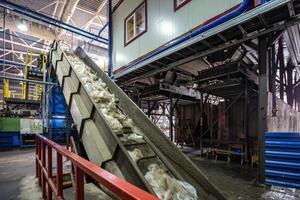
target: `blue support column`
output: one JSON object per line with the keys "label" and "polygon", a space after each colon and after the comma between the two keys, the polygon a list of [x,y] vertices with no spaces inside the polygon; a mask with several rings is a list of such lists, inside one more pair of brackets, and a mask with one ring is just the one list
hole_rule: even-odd
{"label": "blue support column", "polygon": [[112,0],[109,0],[108,3],[108,23],[109,39],[108,56],[108,76],[111,77],[112,75],[112,57],[113,43],[112,26],[113,19],[112,18]]}
{"label": "blue support column", "polygon": [[106,23],[100,30],[98,34],[100,37],[101,34],[105,29],[108,25],[108,23]]}

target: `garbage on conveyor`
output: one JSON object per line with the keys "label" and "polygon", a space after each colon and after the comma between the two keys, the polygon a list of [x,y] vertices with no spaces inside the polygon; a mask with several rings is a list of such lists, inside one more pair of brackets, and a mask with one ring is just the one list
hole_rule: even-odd
{"label": "garbage on conveyor", "polygon": [[151,186],[158,197],[163,200],[196,200],[198,199],[196,190],[193,186],[186,182],[177,180],[176,179],[169,176],[162,167],[161,167],[157,164],[150,164],[148,167],[148,171],[145,176],[146,179]]}
{"label": "garbage on conveyor", "polygon": [[143,158],[143,155],[141,150],[137,148],[136,148],[132,151],[128,151],[129,154],[133,161],[135,162],[140,159]]}
{"label": "garbage on conveyor", "polygon": [[[121,135],[120,140],[122,143],[131,142],[141,143],[145,142],[143,135],[140,129],[136,127],[131,119],[124,115],[117,105],[118,100],[115,97],[109,90],[106,85],[101,79],[97,78],[96,74],[79,59],[77,57],[69,56],[68,58],[74,67],[74,69],[78,76],[84,84],[84,86],[99,110],[101,111],[108,124],[115,133]],[[158,197],[163,200],[194,200],[198,199],[196,189],[191,185],[189,183],[172,178],[165,170],[157,164],[149,164],[147,173],[145,174],[145,178],[152,187]],[[136,148],[132,151],[128,151],[128,153],[134,162],[138,162],[141,158],[142,160],[143,156],[141,149]],[[126,130],[130,130],[127,133]],[[115,169],[110,171],[116,171]]]}

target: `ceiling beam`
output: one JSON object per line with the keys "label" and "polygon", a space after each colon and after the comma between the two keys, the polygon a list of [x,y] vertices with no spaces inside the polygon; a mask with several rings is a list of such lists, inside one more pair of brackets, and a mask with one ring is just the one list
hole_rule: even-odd
{"label": "ceiling beam", "polygon": [[70,32],[83,37],[91,39],[104,44],[108,44],[108,39],[97,35],[79,28],[73,26],[59,20],[52,18],[51,17],[33,10],[23,6],[7,1],[0,1],[0,6],[9,10],[11,10],[17,13],[33,19],[46,24],[50,26],[51,25]]}
{"label": "ceiling beam", "polygon": [[[10,49],[6,49],[6,52],[15,53],[21,54],[25,54],[28,52],[19,50],[14,49],[8,50]],[[32,55],[34,56],[38,56],[41,54],[39,53],[32,52]],[[1,54],[0,57],[2,56]],[[1,48],[0,50],[1,52]]]}
{"label": "ceiling beam", "polygon": [[[91,24],[98,16],[101,12],[104,7],[107,3],[107,0],[104,0],[99,6],[96,12],[97,13],[94,13],[93,17],[90,18],[84,26],[84,27],[81,28],[88,29]],[[103,26],[104,24],[103,22],[100,17],[100,20],[102,23]]]}
{"label": "ceiling beam", "polygon": [[[16,62],[8,60],[5,60],[5,65],[9,66],[24,67],[25,65],[25,63]],[[2,59],[0,59],[0,64],[2,65],[4,60]],[[34,65],[29,64],[28,66],[36,67],[38,66]]]}
{"label": "ceiling beam", "polygon": [[55,1],[37,10],[39,12],[48,8],[57,3],[57,1]]}
{"label": "ceiling beam", "polygon": [[79,0],[68,0],[64,8],[63,13],[61,20],[65,22],[65,23],[69,23],[69,22],[72,17],[74,13],[78,3],[79,3]]}
{"label": "ceiling beam", "polygon": [[[41,53],[42,52],[46,52],[49,50],[39,48],[37,47],[30,46],[22,43],[16,42],[15,41],[5,40],[5,43],[8,43],[20,46],[33,50],[37,51]],[[3,40],[3,38],[0,38],[1,43]]]}
{"label": "ceiling beam", "polygon": [[[92,15],[96,14],[95,13],[91,11],[85,9],[78,6],[77,7],[76,9],[89,14]],[[107,16],[103,15],[99,13],[98,15],[102,21],[107,21]]]}

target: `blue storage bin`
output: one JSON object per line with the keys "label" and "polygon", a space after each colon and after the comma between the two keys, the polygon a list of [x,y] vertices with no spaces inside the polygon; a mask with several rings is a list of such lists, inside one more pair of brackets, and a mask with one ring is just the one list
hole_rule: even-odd
{"label": "blue storage bin", "polygon": [[20,144],[20,137],[16,135],[15,134],[12,138],[12,142],[13,146],[19,146]]}
{"label": "blue storage bin", "polygon": [[20,133],[18,132],[0,132],[0,148],[15,148],[20,146]]}

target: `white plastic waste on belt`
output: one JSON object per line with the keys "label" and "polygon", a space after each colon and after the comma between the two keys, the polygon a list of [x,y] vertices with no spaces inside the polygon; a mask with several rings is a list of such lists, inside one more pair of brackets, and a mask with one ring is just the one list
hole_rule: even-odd
{"label": "white plastic waste on belt", "polygon": [[133,160],[135,162],[136,162],[140,159],[143,158],[143,155],[141,150],[137,148],[136,148],[132,151],[128,151],[128,152],[130,156]]}
{"label": "white plastic waste on belt", "polygon": [[148,167],[148,171],[145,176],[145,177],[148,182],[152,187],[154,191],[160,199],[165,200],[196,200],[198,199],[197,194],[197,192],[193,186],[186,182],[177,180],[168,175],[162,167],[157,164],[150,164]]}
{"label": "white plastic waste on belt", "polygon": [[[117,106],[117,100],[113,94],[108,89],[105,83],[101,79],[97,78],[96,74],[78,58],[70,55],[68,58],[81,81],[94,102],[95,102],[96,106],[102,113],[106,121],[114,132],[117,134],[122,134],[119,141],[124,142],[133,141],[139,143],[144,141],[142,132],[134,125],[133,121],[123,114],[121,110]],[[196,189],[193,186],[186,182],[177,180],[169,175],[162,167],[155,163],[148,165],[148,170],[144,177],[152,187],[158,197],[163,200],[197,200],[198,198]],[[142,150],[136,148],[127,152],[135,163],[136,162],[143,157]],[[123,134],[122,133],[123,128],[130,128],[133,133]]]}

